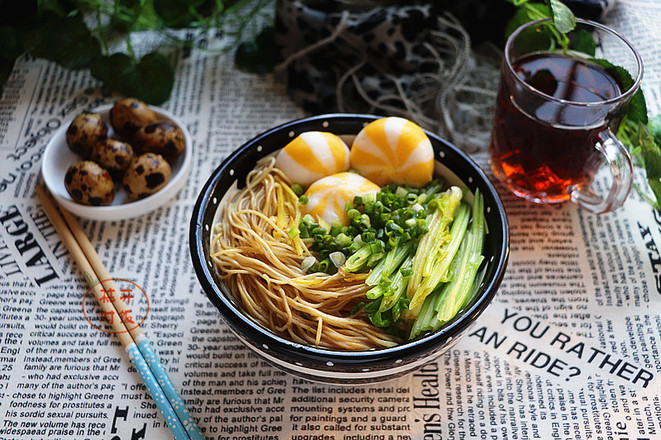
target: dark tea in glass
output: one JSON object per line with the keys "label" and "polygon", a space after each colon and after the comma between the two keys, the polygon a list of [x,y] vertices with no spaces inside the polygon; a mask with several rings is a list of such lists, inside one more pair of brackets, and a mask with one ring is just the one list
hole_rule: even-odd
{"label": "dark tea in glass", "polygon": [[[533,188],[535,194],[543,195],[548,202],[563,201],[570,199],[569,189],[590,179],[595,170],[585,164],[599,161],[599,152],[594,148],[600,134],[608,128],[606,121],[597,121],[590,125],[583,125],[581,109],[545,104],[529,109],[530,115],[519,108],[512,98],[515,94],[507,83],[499,90],[494,133],[491,146],[492,165],[499,178],[506,181],[513,191],[520,187],[524,193]],[[561,54],[541,53],[527,56],[512,64],[516,74],[530,86],[554,98],[582,103],[597,102],[615,98],[621,94],[621,89],[616,80],[603,67]]]}
{"label": "dark tea in glass", "polygon": [[[556,203],[572,200],[582,206],[595,212],[611,211],[622,204],[631,187],[631,161],[626,150],[613,134],[637,85],[625,90],[616,78],[590,56],[569,51],[549,50],[554,45],[539,38],[540,31],[531,38],[521,28],[508,39],[502,70],[490,147],[491,165],[494,174],[515,194],[537,203]],[[603,196],[593,193],[589,186],[594,176],[606,161],[613,170],[613,184],[609,193]],[[534,23],[523,27],[535,32]],[[580,22],[581,26],[594,27],[590,22]],[[608,33],[602,26],[598,24],[600,32]],[[538,48],[530,42],[540,42]],[[523,38],[525,42],[518,44],[518,40]]]}

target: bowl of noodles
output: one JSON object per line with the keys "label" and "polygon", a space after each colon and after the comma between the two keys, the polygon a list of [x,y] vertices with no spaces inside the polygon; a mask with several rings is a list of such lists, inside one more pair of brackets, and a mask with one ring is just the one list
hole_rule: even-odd
{"label": "bowl of noodles", "polygon": [[[312,190],[318,182],[293,183],[282,169],[291,168],[283,151],[292,151],[291,144],[310,133],[330,133],[340,138],[350,154],[372,149],[358,145],[363,131],[384,118],[354,114],[326,114],[288,122],[258,135],[228,156],[212,174],[200,192],[193,210],[190,227],[190,252],[199,284],[236,336],[259,356],[287,372],[314,381],[341,384],[371,383],[390,379],[411,372],[445,352],[464,335],[493,299],[505,273],[509,252],[509,232],[505,210],[493,185],[475,162],[459,149],[432,133],[424,132],[430,143],[431,168],[425,166],[409,173],[410,180],[429,171],[433,183],[402,184],[372,183],[362,196],[341,200],[345,179],[365,179],[353,170],[331,176],[336,179],[326,185],[326,196],[340,205],[333,220],[315,215],[313,204],[320,200]],[[296,165],[317,162],[318,158],[303,155]],[[361,167],[369,177],[370,166]],[[434,265],[420,263],[434,258]],[[428,260],[418,260],[426,251]]]}

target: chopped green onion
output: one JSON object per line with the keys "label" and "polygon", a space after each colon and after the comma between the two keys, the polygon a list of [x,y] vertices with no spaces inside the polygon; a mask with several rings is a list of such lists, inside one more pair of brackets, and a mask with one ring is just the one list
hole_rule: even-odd
{"label": "chopped green onion", "polygon": [[396,247],[399,242],[400,242],[399,237],[393,234],[388,237],[388,245],[392,248]]}
{"label": "chopped green onion", "polygon": [[325,235],[326,233],[326,232],[325,228],[317,226],[317,227],[314,228],[309,232],[313,235],[318,235],[316,234]]}
{"label": "chopped green onion", "polygon": [[347,235],[343,233],[339,233],[335,238],[335,244],[339,249],[343,249],[351,245],[352,241],[352,239]]}
{"label": "chopped green onion", "polygon": [[375,240],[375,241],[369,244],[371,252],[374,253],[383,253],[385,248],[384,247],[384,243],[379,240]]}
{"label": "chopped green onion", "polygon": [[374,241],[376,238],[376,233],[373,231],[366,231],[361,234],[361,238],[363,242],[368,243]]}
{"label": "chopped green onion", "polygon": [[320,261],[318,265],[318,271],[323,272],[327,272],[329,267],[330,263],[329,259],[325,259],[321,261]]}
{"label": "chopped green onion", "polygon": [[288,236],[293,239],[297,237],[299,237],[300,233],[299,227],[293,226],[289,229],[288,234]]}
{"label": "chopped green onion", "polygon": [[301,195],[299,198],[299,203],[305,205],[309,202],[309,198],[305,195]]}
{"label": "chopped green onion", "polygon": [[357,272],[364,268],[368,260],[372,253],[369,245],[364,245],[361,247],[346,260],[344,267],[346,272]]}
{"label": "chopped green onion", "polygon": [[308,270],[318,262],[314,256],[307,256],[302,260],[301,265],[301,269],[302,271],[307,273]]}
{"label": "chopped green onion", "polygon": [[370,228],[371,224],[370,217],[366,214],[361,214],[356,216],[351,220],[353,225],[357,227],[364,228]]}
{"label": "chopped green onion", "polygon": [[366,203],[370,202],[372,203],[376,201],[376,193],[372,192],[371,193],[367,193],[363,195],[362,196],[362,203]]}
{"label": "chopped green onion", "polygon": [[292,191],[299,197],[304,194],[304,190],[300,184],[293,184],[291,187]]}
{"label": "chopped green onion", "polygon": [[341,225],[338,220],[334,220],[331,224],[330,230],[329,231],[329,235],[333,236],[333,237],[338,235],[340,231]]}
{"label": "chopped green onion", "polygon": [[345,262],[346,261],[346,257],[343,253],[339,251],[335,251],[330,254],[329,257],[330,260],[336,268],[338,268],[342,266]]}

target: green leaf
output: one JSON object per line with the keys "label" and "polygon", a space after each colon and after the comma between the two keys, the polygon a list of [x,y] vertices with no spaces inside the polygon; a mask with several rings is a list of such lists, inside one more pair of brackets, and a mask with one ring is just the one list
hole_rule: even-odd
{"label": "green leaf", "polygon": [[116,53],[109,56],[103,56],[98,58],[90,67],[92,76],[102,82],[106,86],[112,90],[119,91],[122,89],[122,85],[123,79],[134,66],[133,60],[127,55],[123,53]]}
{"label": "green leaf", "polygon": [[[661,178],[661,150],[655,142],[654,138],[646,125],[639,123],[639,140],[642,154],[644,161],[647,177],[651,184],[653,181],[658,183]],[[661,200],[658,196],[656,200]]]}
{"label": "green leaf", "polygon": [[137,63],[125,54],[119,53],[105,57],[101,57],[92,65],[91,74],[111,89],[121,93],[126,96],[132,96],[154,105],[161,104],[169,98],[174,82],[174,69],[166,57],[155,51],[146,55]]}
{"label": "green leaf", "polygon": [[31,44],[25,44],[32,55],[55,62],[66,68],[73,69],[81,69],[89,67],[95,59],[101,55],[100,44],[87,27],[79,15],[69,17],[59,17],[49,20],[44,26],[37,29],[27,37]]}
{"label": "green leaf", "polygon": [[644,124],[648,123],[648,113],[647,109],[646,102],[642,89],[638,89],[633,96],[629,105],[626,112],[625,117],[635,122],[640,122]]}
{"label": "green leaf", "polygon": [[658,114],[649,121],[648,126],[650,132],[654,139],[657,146],[661,146],[661,114]]}
{"label": "green leaf", "polygon": [[17,30],[12,27],[6,26],[0,26],[0,57],[12,59],[16,58],[21,55],[24,51],[22,40]]}
{"label": "green leaf", "polygon": [[48,13],[52,13],[56,16],[63,17],[68,15],[76,10],[85,8],[83,1],[80,6],[76,4],[76,0],[37,0],[38,6],[40,14],[49,15]]}
{"label": "green leaf", "polygon": [[581,29],[576,32],[572,34],[571,38],[570,47],[573,49],[594,57],[596,50],[596,43],[591,33],[583,29]]}
{"label": "green leaf", "polygon": [[[661,208],[661,149],[655,140],[654,133],[656,129],[654,128],[655,121],[649,126],[642,123],[643,122],[634,123],[626,119],[624,119],[618,130],[618,136],[623,143],[628,147],[633,157],[639,159],[638,166],[644,167],[648,184],[656,200],[652,200],[646,193],[639,189],[642,196],[657,208]],[[657,115],[656,120],[660,120]]]}
{"label": "green leaf", "polygon": [[575,28],[576,24],[576,20],[574,15],[572,11],[563,3],[559,0],[550,0],[550,4],[553,15],[553,20],[558,31],[564,34],[568,33]]}
{"label": "green leaf", "polygon": [[237,49],[234,60],[237,67],[241,70],[248,72],[261,74],[271,72],[278,61],[278,56],[279,52],[275,44],[274,31],[274,27],[266,27],[260,33],[253,42],[242,42]]}
{"label": "green leaf", "polygon": [[[391,314],[387,312],[383,314],[380,310],[380,305],[383,298],[382,296],[366,305],[364,309],[367,315],[370,320],[375,326],[382,327],[387,327],[392,324],[392,320],[386,316]],[[384,317],[383,315],[387,315]]]}
{"label": "green leaf", "polygon": [[519,27],[531,21],[532,21],[544,18],[550,18],[551,16],[549,9],[545,4],[535,3],[525,3],[518,8],[506,26],[505,31],[506,36],[510,35]]}
{"label": "green leaf", "polygon": [[[640,122],[646,124],[648,121],[646,101],[642,89],[639,88],[632,98],[626,112],[625,117],[635,123]],[[609,61],[604,59],[592,59],[591,61],[602,67],[619,82],[621,86],[625,91],[631,88],[634,84],[634,80],[631,74],[623,67],[613,64]]]}
{"label": "green leaf", "polygon": [[205,0],[154,0],[153,2],[154,10],[167,26],[176,28],[188,25],[196,18],[195,9],[203,5]]}
{"label": "green leaf", "polygon": [[166,57],[156,52],[152,52],[147,54],[141,59],[139,63],[133,66],[123,75],[121,90],[125,95],[138,98],[149,104],[157,105],[163,103],[169,98],[174,82],[174,69]]}
{"label": "green leaf", "polygon": [[137,23],[145,8],[139,0],[115,0],[114,5],[115,10],[113,15],[110,16],[110,25],[113,30],[120,33],[124,33],[129,32],[134,29],[137,30],[142,30],[141,26],[137,25]]}
{"label": "green leaf", "polygon": [[652,180],[648,179],[648,183],[656,199],[656,207],[659,208],[659,204],[661,200],[661,181],[657,180]]}
{"label": "green leaf", "polygon": [[603,68],[620,83],[624,90],[628,90],[632,86],[634,82],[633,78],[629,72],[624,68],[620,66],[616,65],[609,61],[605,59],[593,59],[589,60]]}

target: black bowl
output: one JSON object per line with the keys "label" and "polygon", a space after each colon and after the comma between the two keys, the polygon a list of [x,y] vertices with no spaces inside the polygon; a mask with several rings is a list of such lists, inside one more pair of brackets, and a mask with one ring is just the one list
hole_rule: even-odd
{"label": "black bowl", "polygon": [[292,342],[276,335],[256,322],[242,311],[232,295],[218,279],[209,255],[213,224],[219,205],[225,194],[235,183],[240,187],[244,185],[246,175],[261,158],[277,151],[304,131],[326,131],[341,135],[356,135],[364,126],[379,117],[368,115],[346,114],[328,114],[288,122],[255,137],[226,158],[205,184],[195,204],[190,225],[190,248],[195,271],[203,289],[237,337],[264,359],[288,372],[310,380],[341,384],[369,383],[390,379],[414,370],[445,352],[467,331],[492,300],[503,278],[509,254],[509,233],[505,210],[494,187],[476,163],[457,148],[435,135],[427,132],[435,151],[438,173],[451,184],[460,184],[474,192],[478,187],[484,197],[487,228],[485,251],[486,275],[474,300],[449,323],[436,332],[395,347],[356,352],[326,350]]}

